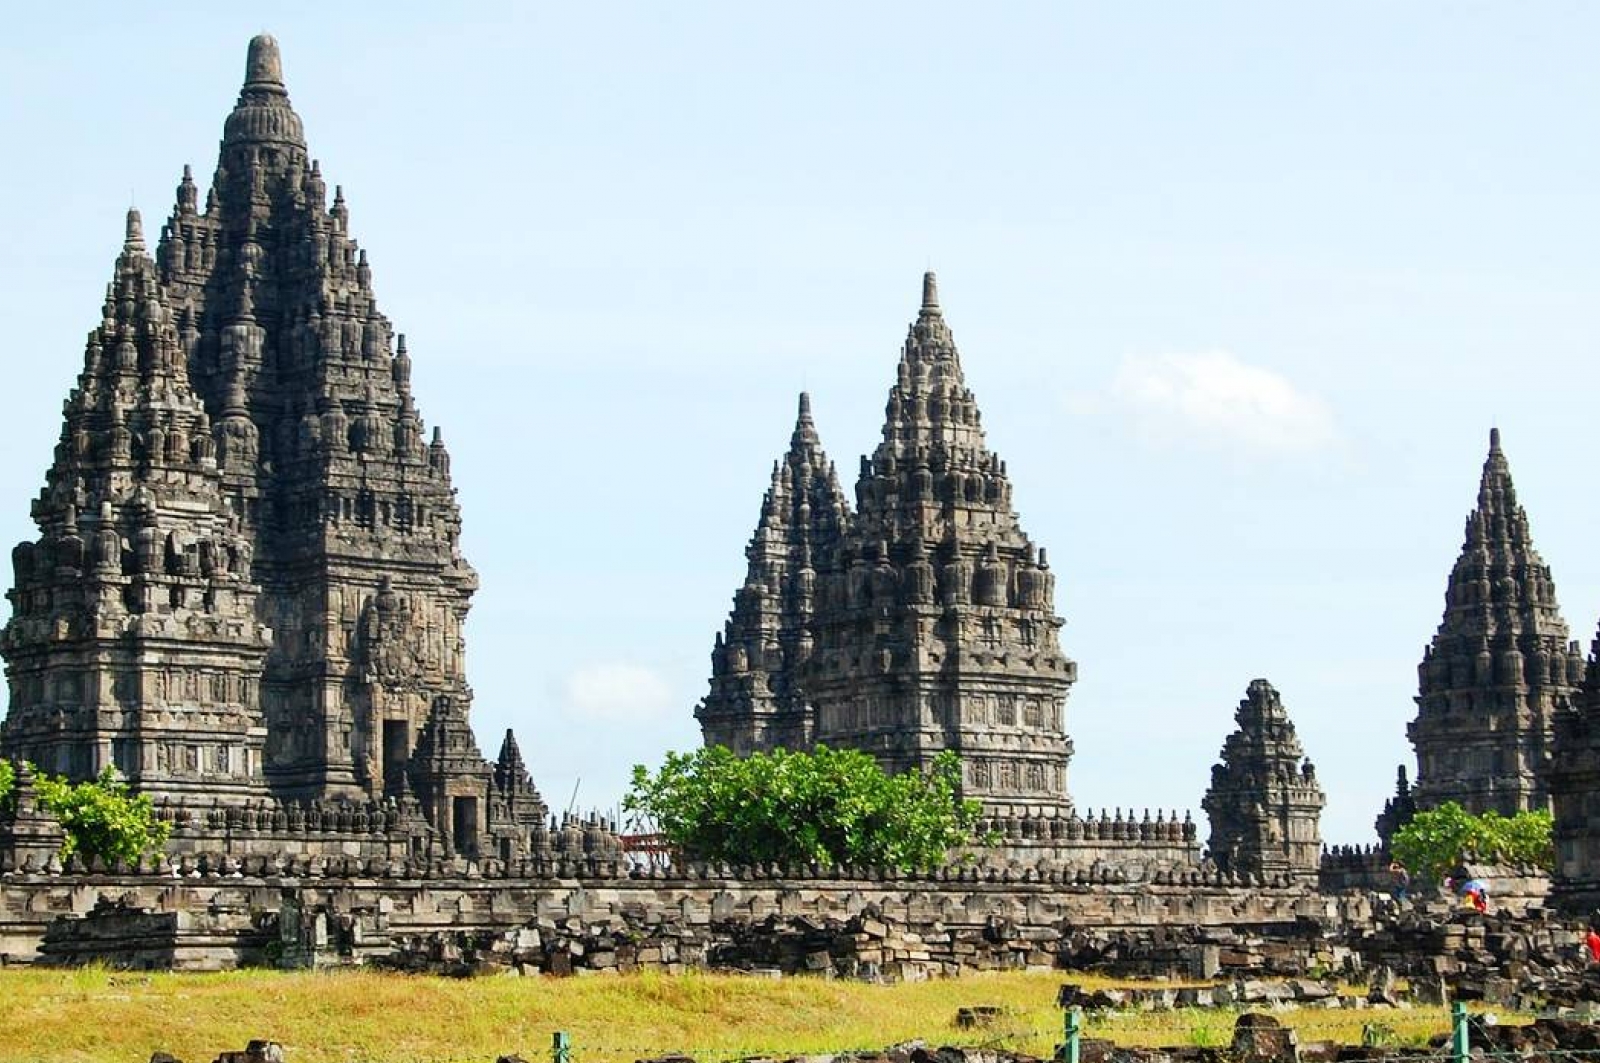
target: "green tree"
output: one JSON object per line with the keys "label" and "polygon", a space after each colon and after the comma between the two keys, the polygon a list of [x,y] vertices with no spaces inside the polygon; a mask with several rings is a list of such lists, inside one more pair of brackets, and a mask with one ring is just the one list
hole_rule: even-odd
{"label": "green tree", "polygon": [[741,758],[720,745],[684,754],[670,753],[657,773],[636,765],[624,808],[653,817],[668,841],[693,858],[737,864],[757,862],[873,865],[907,870],[936,868],[948,861],[951,851],[972,841],[981,805],[959,797],[960,763],[954,752],[940,753],[929,770],[888,775],[871,756],[856,750],[835,750],[820,746],[811,752],[772,751]]}
{"label": "green tree", "polygon": [[136,794],[108,767],[94,780],[73,784],[62,777],[38,776],[36,785],[40,806],[57,817],[66,835],[61,854],[64,859],[76,853],[89,857],[132,862],[148,851],[160,848],[170,835],[171,825],[156,818],[149,795]]}
{"label": "green tree", "polygon": [[0,759],[0,811],[5,811],[9,809],[14,785],[15,773],[12,765],[9,761]]}
{"label": "green tree", "polygon": [[1391,840],[1391,850],[1396,860],[1425,880],[1438,880],[1463,861],[1473,858],[1538,866],[1548,871],[1554,868],[1553,817],[1549,811],[1522,812],[1508,818],[1492,811],[1474,816],[1456,802],[1447,802],[1435,808],[1417,813]]}

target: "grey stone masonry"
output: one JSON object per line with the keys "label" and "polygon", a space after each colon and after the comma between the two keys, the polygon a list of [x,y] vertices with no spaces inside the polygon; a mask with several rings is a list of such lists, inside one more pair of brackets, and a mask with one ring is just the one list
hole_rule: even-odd
{"label": "grey stone masonry", "polygon": [[1545,776],[1554,718],[1583,680],[1584,660],[1560,613],[1551,572],[1533,546],[1527,515],[1518,501],[1497,428],[1491,434],[1475,510],[1467,517],[1464,546],[1448,581],[1442,622],[1420,665],[1416,716],[1407,729],[1419,762],[1414,800],[1421,809],[1454,800],[1473,812],[1493,810],[1505,814],[1549,807]]}
{"label": "grey stone masonry", "polygon": [[329,193],[288,96],[277,42],[264,34],[249,42],[244,85],[225,125],[215,172],[204,198],[186,166],[152,261],[135,213],[78,384],[68,399],[62,438],[33,514],[41,536],[14,551],[13,619],[2,640],[11,695],[0,751],[80,779],[116,766],[142,791],[181,802],[393,803],[420,807],[448,852],[474,853],[524,844],[546,813],[517,755],[489,764],[471,736],[462,628],[478,580],[458,546],[461,524],[446,447],[436,427],[429,442],[411,390],[411,353],[377,306],[368,256],[351,237],[350,210],[341,189]]}
{"label": "grey stone masonry", "polygon": [[[1235,876],[1193,871],[1135,885],[1116,882],[1114,876],[966,866],[923,875],[844,867],[824,876],[814,869],[678,867],[628,871],[612,855],[579,853],[556,860],[415,862],[375,859],[185,857],[132,870],[0,872],[0,954],[10,962],[35,962],[47,939],[61,961],[92,958],[113,965],[161,962],[157,949],[170,953],[169,965],[198,970],[262,963],[272,943],[305,930],[316,936],[315,913],[328,913],[324,924],[364,921],[381,935],[384,949],[438,934],[496,934],[531,929],[555,936],[560,925],[584,938],[591,929],[638,941],[654,927],[692,927],[701,941],[714,924],[797,917],[817,922],[875,913],[931,940],[1032,939],[1054,952],[1068,936],[1085,929],[1274,925],[1348,918],[1371,921],[1365,897],[1325,897],[1301,886],[1246,882]],[[946,975],[975,964],[951,955]],[[270,925],[290,906],[292,927]],[[231,936],[232,956],[218,956],[216,947]],[[681,970],[707,964],[684,955]],[[603,965],[593,956],[572,966]],[[164,925],[159,916],[187,912]]]}
{"label": "grey stone masonry", "polygon": [[1316,879],[1323,859],[1319,823],[1325,798],[1310,760],[1306,758],[1277,690],[1264,678],[1252,681],[1235,714],[1238,727],[1226,739],[1202,804],[1210,820],[1209,855],[1221,870],[1238,874]]}

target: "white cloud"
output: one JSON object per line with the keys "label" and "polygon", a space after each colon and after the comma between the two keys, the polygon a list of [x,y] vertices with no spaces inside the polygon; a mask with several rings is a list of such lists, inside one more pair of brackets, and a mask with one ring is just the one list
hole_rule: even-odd
{"label": "white cloud", "polygon": [[1255,450],[1279,452],[1316,450],[1334,443],[1338,437],[1329,409],[1317,398],[1302,391],[1280,373],[1244,362],[1228,352],[1211,352],[1127,357],[1112,382],[1112,396],[1135,413],[1142,431],[1165,443],[1181,436],[1240,444]]}
{"label": "white cloud", "polygon": [[568,675],[562,685],[562,701],[568,715],[584,720],[620,723],[638,723],[658,719],[675,708],[687,711],[684,706],[674,706],[671,686],[660,674],[645,666],[624,662],[607,662],[577,669]]}

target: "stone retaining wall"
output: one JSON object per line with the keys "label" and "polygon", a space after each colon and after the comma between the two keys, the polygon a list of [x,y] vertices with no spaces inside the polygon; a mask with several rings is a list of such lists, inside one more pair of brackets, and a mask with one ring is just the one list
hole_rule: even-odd
{"label": "stone retaining wall", "polygon": [[[140,965],[157,960],[177,968],[214,969],[279,959],[272,954],[298,950],[318,963],[317,919],[321,917],[322,950],[339,949],[341,927],[392,943],[444,934],[503,935],[543,924],[576,925],[578,937],[591,931],[671,926],[674,933],[701,933],[716,925],[801,917],[821,925],[871,914],[923,938],[990,933],[998,926],[1007,940],[1062,940],[1078,928],[1158,928],[1168,926],[1293,926],[1298,920],[1336,921],[1367,918],[1362,898],[1332,898],[1306,890],[1224,884],[1112,884],[1040,879],[1017,881],[966,871],[934,877],[790,877],[770,868],[723,875],[702,867],[696,875],[534,878],[485,877],[473,866],[466,873],[329,875],[326,862],[263,870],[223,861],[207,863],[184,861],[156,872],[59,875],[27,873],[0,874],[0,951],[12,962],[33,962],[49,938],[53,962],[74,962],[92,950],[107,962]],[[275,919],[288,907],[298,929],[286,939],[263,925],[264,912]],[[205,914],[199,921],[146,919],[166,913]],[[157,930],[171,938],[170,944],[150,944]],[[130,942],[119,957],[118,937]]]}

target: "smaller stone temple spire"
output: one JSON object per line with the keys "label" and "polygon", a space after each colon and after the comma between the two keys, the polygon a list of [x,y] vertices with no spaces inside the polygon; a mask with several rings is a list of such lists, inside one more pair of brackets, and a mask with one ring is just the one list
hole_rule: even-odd
{"label": "smaller stone temple spire", "polygon": [[[507,727],[493,770],[493,792],[500,808],[491,816],[491,827],[523,834],[542,824],[549,811],[534,783],[524,761],[513,730]],[[526,851],[529,844],[524,837],[521,848]],[[494,820],[502,817],[506,822],[503,827]]]}
{"label": "smaller stone temple spire", "polygon": [[816,642],[812,623],[818,603],[817,569],[835,548],[850,514],[833,465],[824,451],[814,423],[809,394],[802,392],[788,451],[775,465],[756,529],[746,550],[748,564],[745,582],[735,596],[734,608],[712,651],[711,690],[696,710],[707,745],[723,745],[743,753],[780,746],[797,750],[809,746],[813,725],[808,704],[801,693],[798,670],[808,661]]}
{"label": "smaller stone temple spire", "polygon": [[1395,794],[1386,801],[1382,810],[1375,820],[1374,826],[1383,848],[1387,850],[1395,834],[1413,818],[1417,810],[1413,790],[1408,778],[1406,767],[1402,764],[1397,767]]}
{"label": "smaller stone temple spire", "polygon": [[1421,809],[1453,801],[1476,813],[1493,810],[1505,814],[1548,807],[1544,778],[1555,713],[1569,702],[1583,679],[1583,657],[1560,613],[1551,571],[1534,547],[1526,511],[1520,506],[1498,427],[1491,430],[1474,510],[1467,517],[1463,547],[1447,584],[1443,619],[1419,666],[1418,713],[1407,729],[1419,761],[1414,799]]}
{"label": "smaller stone temple spire", "polygon": [[1321,859],[1320,813],[1326,802],[1311,763],[1305,756],[1277,690],[1265,679],[1252,680],[1234,715],[1238,726],[1222,746],[1220,762],[1213,767],[1211,784],[1201,804],[1211,821],[1210,856],[1223,871],[1254,876],[1314,879]]}

